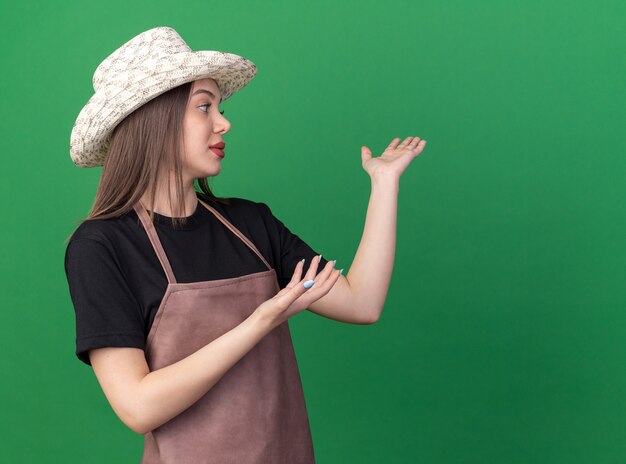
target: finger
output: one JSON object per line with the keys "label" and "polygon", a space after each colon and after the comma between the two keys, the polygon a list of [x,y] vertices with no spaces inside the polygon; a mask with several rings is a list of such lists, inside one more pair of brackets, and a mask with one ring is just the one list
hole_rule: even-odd
{"label": "finger", "polygon": [[315,282],[315,286],[318,287],[324,284],[328,278],[335,267],[335,260],[331,261],[328,261],[322,270],[317,274],[313,280]]}
{"label": "finger", "polygon": [[418,144],[420,140],[420,138],[418,137],[414,137],[412,141],[409,143],[408,148],[414,149]]}
{"label": "finger", "polygon": [[415,157],[419,155],[423,150],[426,144],[426,140],[421,140],[415,148],[413,148],[413,153]]}
{"label": "finger", "polygon": [[[292,305],[293,302],[299,298],[305,293],[315,286],[315,281],[311,279],[304,278],[291,287],[286,287],[278,293],[274,297],[283,308],[287,308]],[[309,282],[313,284],[307,287],[303,284]]]}
{"label": "finger", "polygon": [[316,301],[328,293],[338,280],[341,274],[342,270],[332,269],[327,279],[322,283],[316,282],[314,286],[307,292],[300,297],[300,301],[303,306],[307,307],[312,303]]}
{"label": "finger", "polygon": [[305,275],[305,279],[309,280],[313,280],[315,278],[317,270],[318,265],[321,260],[321,255],[317,255],[312,259],[311,264],[306,274]]}
{"label": "finger", "polygon": [[331,288],[332,288],[342,275],[343,273],[343,269],[332,269],[328,279],[327,279],[325,283],[321,286],[324,293],[325,294],[329,292]]}
{"label": "finger", "polygon": [[[315,275],[319,262],[321,259],[321,255],[317,255],[312,259],[311,264],[305,276],[294,283],[292,287],[300,288],[300,289],[304,288],[303,293],[309,289],[312,285],[308,287],[304,287],[304,284],[309,281],[315,284]],[[303,261],[301,266],[298,262],[301,271],[303,268],[304,264]],[[299,278],[302,272],[298,272],[298,276]]]}
{"label": "finger", "polygon": [[414,137],[408,137],[397,147],[400,148],[405,148],[410,142],[413,138]]}
{"label": "finger", "polygon": [[328,263],[320,277],[315,279],[315,290],[310,292],[314,298],[318,298],[322,295],[328,292],[333,285],[337,278],[336,275],[339,275],[342,270],[338,270],[333,267],[329,266]]}
{"label": "finger", "polygon": [[402,139],[398,138],[394,138],[390,144],[388,145],[387,149],[395,149],[400,141]]}
{"label": "finger", "polygon": [[332,260],[334,261],[328,261],[322,270],[318,273],[314,279],[318,287],[326,281],[335,267],[336,260]]}
{"label": "finger", "polygon": [[302,280],[301,278],[302,270],[304,266],[304,259],[298,262],[294,268],[294,272],[291,279],[284,288],[283,288],[274,296],[281,296],[287,292],[296,285]]}
{"label": "finger", "polygon": [[296,265],[294,269],[294,273],[292,274],[292,278],[286,286],[286,287],[291,288],[292,286],[297,284],[302,278],[301,276],[304,265],[304,259],[299,261]]}

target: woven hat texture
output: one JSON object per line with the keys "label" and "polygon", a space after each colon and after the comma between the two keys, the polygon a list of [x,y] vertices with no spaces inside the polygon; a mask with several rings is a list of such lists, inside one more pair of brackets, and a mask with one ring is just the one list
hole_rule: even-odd
{"label": "woven hat texture", "polygon": [[70,153],[72,161],[79,167],[95,167],[104,165],[112,131],[127,115],[157,96],[179,85],[202,78],[213,78],[219,86],[223,102],[250,82],[256,73],[255,64],[239,55],[218,51],[193,51],[172,27],[156,27],[134,37],[112,53],[98,66],[93,75],[93,87],[95,92],[80,112],[74,124],[70,139]]}

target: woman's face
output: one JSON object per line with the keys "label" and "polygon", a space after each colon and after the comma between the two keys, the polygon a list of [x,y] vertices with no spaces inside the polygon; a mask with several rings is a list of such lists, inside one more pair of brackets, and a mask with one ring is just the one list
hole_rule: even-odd
{"label": "woman's face", "polygon": [[[220,174],[222,158],[208,147],[223,141],[223,135],[230,130],[231,123],[219,112],[219,104],[221,100],[221,95],[218,84],[211,78],[194,81],[190,93],[190,97],[183,120],[183,131],[181,148],[183,160],[183,177],[186,181]],[[221,149],[226,154],[227,148]]]}

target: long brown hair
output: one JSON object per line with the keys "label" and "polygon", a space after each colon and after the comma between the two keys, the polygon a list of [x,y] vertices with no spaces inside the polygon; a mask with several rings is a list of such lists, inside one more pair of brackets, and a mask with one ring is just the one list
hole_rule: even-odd
{"label": "long brown hair", "polygon": [[[147,192],[151,202],[149,208],[150,220],[154,218],[154,206],[158,179],[169,179],[168,170],[173,168],[178,202],[174,211],[185,211],[182,181],[182,154],[180,148],[183,120],[190,94],[192,81],[174,88],[149,101],[124,118],[116,127],[112,133],[93,206],[87,217],[79,221],[79,225],[85,221],[118,217],[133,209],[133,205]],[[209,188],[206,178],[201,178],[196,180],[200,189],[210,198],[221,203],[229,204],[227,198],[216,197]],[[175,226],[186,223],[186,217],[172,219]],[[169,203],[171,208],[173,202],[171,188],[167,188]]]}

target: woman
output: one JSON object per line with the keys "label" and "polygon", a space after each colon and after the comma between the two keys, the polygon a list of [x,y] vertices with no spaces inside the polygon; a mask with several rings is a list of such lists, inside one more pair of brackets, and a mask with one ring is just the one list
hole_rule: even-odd
{"label": "woman", "polygon": [[425,141],[410,137],[401,144],[395,138],[381,157],[373,159],[367,147],[362,150],[362,165],[371,177],[373,189],[362,240],[348,278],[287,228],[265,204],[239,198],[217,198],[210,191],[205,178],[219,174],[230,124],[217,107],[254,77],[256,66],[241,56],[215,51],[192,51],[174,29],[159,26],[136,36],[104,60],[93,75],[95,93],[82,110],[73,128],[70,153],[74,162],[81,167],[104,166],[92,212],[73,233],[66,249],[65,267],[76,316],[76,355],[92,367],[109,402],[120,419],[134,431],[145,435],[143,463],[313,463],[314,455],[305,402],[287,319],[306,308],[323,316],[348,323],[371,324],[379,318],[388,289],[395,245],[395,217],[399,177],[411,160],[422,151]]}

